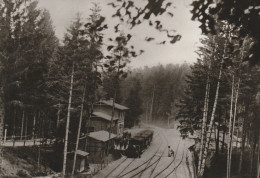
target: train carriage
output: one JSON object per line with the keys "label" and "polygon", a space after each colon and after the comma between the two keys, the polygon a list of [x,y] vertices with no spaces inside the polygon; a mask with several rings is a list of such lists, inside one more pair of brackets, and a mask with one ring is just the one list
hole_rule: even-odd
{"label": "train carriage", "polygon": [[153,133],[155,133],[151,130],[143,130],[145,131],[141,131],[134,136],[134,137],[130,139],[129,147],[130,148],[126,150],[126,155],[129,157],[136,157],[136,153],[140,154],[139,155],[149,146],[151,142],[153,137]]}

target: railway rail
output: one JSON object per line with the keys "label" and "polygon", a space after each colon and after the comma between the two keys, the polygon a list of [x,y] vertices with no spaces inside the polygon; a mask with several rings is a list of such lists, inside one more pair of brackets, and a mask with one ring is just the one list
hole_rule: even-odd
{"label": "railway rail", "polygon": [[[129,160],[129,158],[125,157],[127,158],[125,158],[114,167],[106,176],[107,177],[108,177],[116,171],[114,170],[121,169],[123,170],[121,171],[120,172],[120,173],[115,176],[112,177],[121,177],[120,175],[122,174],[124,170],[132,164],[136,159],[137,158],[133,158],[126,166],[125,165],[123,169],[119,167],[122,167],[120,166],[124,165],[125,162]],[[154,136],[155,138],[153,139],[157,139],[157,136],[160,134],[156,133]]]}
{"label": "railway rail", "polygon": [[[138,176],[139,178],[142,177],[143,173],[147,170],[154,165],[154,167],[152,169],[149,177],[151,177],[158,164],[163,156],[163,155],[167,149],[167,147],[166,145],[163,150],[159,156],[159,158],[158,158],[152,163],[151,163],[153,159],[157,156],[159,151],[163,145],[161,145],[153,155],[152,157],[151,157],[143,163],[139,165],[133,169],[124,174],[120,176],[120,178],[125,176],[137,170],[145,165],[145,168],[141,169],[140,171],[136,172],[132,175],[129,176],[130,178]],[[161,132],[160,136],[161,135],[162,135],[164,140],[165,140],[166,144],[167,145],[169,145],[168,139],[166,138],[165,134]]]}
{"label": "railway rail", "polygon": [[[146,170],[155,164],[155,165],[152,169],[150,173],[149,177],[151,177],[158,164],[163,156],[164,153],[167,149],[167,147],[164,147],[164,149],[162,153],[156,161],[149,165],[148,163],[146,167],[145,168],[145,169],[142,170],[139,175],[139,178],[141,178],[141,177]],[[163,132],[162,134],[164,138],[164,141],[165,139],[167,144],[165,145],[169,145],[168,139],[167,138]]]}
{"label": "railway rail", "polygon": [[[187,150],[183,149],[183,153],[179,153],[181,148],[185,147],[185,142],[181,144],[181,140],[177,141],[178,143],[175,147],[175,153],[173,159],[166,162],[161,161],[165,154],[168,155],[167,150],[167,145],[169,145],[169,141],[164,130],[161,130],[154,134],[154,140],[155,140],[159,141],[158,139],[160,138],[160,144],[158,144],[158,146],[153,148],[154,152],[153,150],[152,156],[145,160],[139,159],[134,158],[132,159],[126,157],[115,166],[105,177],[112,177],[121,178],[125,177],[129,178],[138,177],[138,178],[145,177],[154,177],[152,178],[164,177],[166,178],[172,176],[174,173],[177,178],[177,174],[178,174],[180,169],[178,169],[183,162],[185,156],[185,154],[187,158]],[[187,177],[185,170],[185,167],[183,167],[186,177]],[[132,165],[134,163],[139,165],[136,166],[137,165]],[[176,160],[181,160],[177,162]],[[144,153],[145,154],[149,152]],[[139,160],[139,164],[138,163]]]}
{"label": "railway rail", "polygon": [[[169,177],[175,170],[179,167],[183,160],[184,154],[185,151],[183,151],[181,160],[180,161],[177,165],[178,166],[176,166],[171,170],[173,171],[169,171],[171,172],[167,174],[165,178]],[[187,153],[187,150],[186,151]],[[185,171],[184,170],[184,172],[185,172]]]}
{"label": "railway rail", "polygon": [[160,175],[168,169],[174,162],[176,158],[178,151],[180,143],[180,142],[179,140],[177,147],[177,149],[176,149],[174,157],[170,163],[163,169],[154,176],[154,178],[158,177]]}
{"label": "railway rail", "polygon": [[152,156],[147,160],[141,164],[139,165],[127,172],[122,175],[120,174],[122,174],[124,170],[116,177],[120,178],[123,177],[133,172],[143,166],[147,163],[151,161],[156,155],[162,146],[162,144],[160,144],[153,155],[154,156]]}

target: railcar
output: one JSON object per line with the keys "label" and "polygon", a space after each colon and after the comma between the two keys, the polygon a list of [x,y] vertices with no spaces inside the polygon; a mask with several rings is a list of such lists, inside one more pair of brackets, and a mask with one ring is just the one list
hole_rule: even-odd
{"label": "railcar", "polygon": [[130,139],[129,146],[125,153],[126,153],[126,156],[131,157],[137,157],[137,155],[140,156],[145,149],[149,146],[151,142],[153,137],[153,133],[155,133],[151,130],[143,130],[138,133],[132,138]]}

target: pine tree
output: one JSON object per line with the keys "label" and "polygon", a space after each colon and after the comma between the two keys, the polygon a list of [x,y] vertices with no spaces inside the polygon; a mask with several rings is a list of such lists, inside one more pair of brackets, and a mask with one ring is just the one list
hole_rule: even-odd
{"label": "pine tree", "polygon": [[140,95],[141,88],[140,81],[137,79],[133,85],[133,86],[130,90],[128,97],[125,102],[126,106],[127,106],[132,109],[126,113],[125,123],[125,127],[128,128],[130,128],[134,126],[139,123],[138,117],[142,114],[142,110],[141,105],[142,107],[142,101]]}

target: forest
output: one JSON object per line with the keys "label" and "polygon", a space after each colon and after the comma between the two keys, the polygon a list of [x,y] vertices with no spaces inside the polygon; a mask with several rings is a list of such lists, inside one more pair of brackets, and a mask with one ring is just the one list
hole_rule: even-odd
{"label": "forest", "polygon": [[191,74],[190,65],[186,63],[179,65],[169,64],[165,66],[158,64],[157,66],[151,67],[138,68],[133,70],[124,81],[122,81],[120,88],[121,88],[122,98],[125,104],[131,108],[131,111],[129,111],[129,118],[138,119],[134,122],[140,122],[140,120],[150,123],[163,121],[163,123],[167,123],[169,118],[171,120],[176,118],[178,109],[177,104],[183,98],[185,94],[183,88],[187,87],[186,86],[186,75]]}
{"label": "forest", "polygon": [[[205,38],[200,39],[202,45],[197,50],[198,59],[193,65],[189,63],[161,65],[132,69],[128,67],[129,63],[145,51],[135,49],[130,43],[132,34],[118,30],[118,26],[110,27],[106,22],[106,18],[99,14],[102,10],[96,3],[90,8],[91,14],[85,21],[79,14],[73,21],[67,29],[66,33],[61,41],[56,37],[50,14],[47,10],[38,8],[37,1],[19,0],[2,0],[0,4],[0,137],[0,158],[2,163],[3,151],[2,142],[5,130],[7,130],[7,139],[22,140],[39,138],[44,139],[55,139],[54,150],[58,153],[57,162],[64,162],[57,169],[65,174],[67,152],[77,149],[80,136],[88,131],[84,129],[92,112],[93,104],[104,98],[108,99],[113,98],[115,102],[123,104],[132,109],[126,115],[125,127],[130,128],[136,126],[141,122],[152,123],[179,120],[182,130],[187,133],[198,135],[198,145],[196,163],[196,171],[198,177],[210,175],[206,164],[208,155],[213,152],[219,160],[224,157],[225,164],[223,177],[255,177],[259,178],[260,174],[260,70],[259,64],[260,58],[260,21],[259,17],[260,9],[259,1],[251,1],[235,0],[231,2],[221,0],[216,2],[212,0],[205,1],[199,0],[192,3],[192,20],[197,20],[201,23],[200,27]],[[166,12],[171,3],[166,0],[150,0],[147,4],[137,8],[133,1],[117,0],[117,7],[112,5],[115,11],[114,17],[134,28],[145,21],[150,21],[150,26],[168,37],[167,43],[174,44],[181,40],[180,34],[169,35],[170,29],[166,29],[159,23],[153,22],[150,17],[154,16],[159,17]],[[115,31],[108,39],[104,41],[104,32],[111,27]],[[233,148],[234,136],[241,139],[241,148]],[[131,7],[137,11],[136,15],[129,15]],[[144,41],[151,42],[153,38],[146,38]],[[213,142],[215,149],[211,149]]]}

